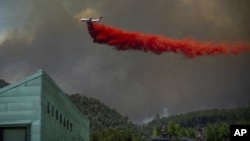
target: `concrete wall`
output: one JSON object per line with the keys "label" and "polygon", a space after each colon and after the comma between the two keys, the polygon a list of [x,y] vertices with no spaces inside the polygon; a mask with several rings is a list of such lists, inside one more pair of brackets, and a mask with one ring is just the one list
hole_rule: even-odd
{"label": "concrete wall", "polygon": [[27,127],[30,132],[29,136],[31,141],[40,141],[40,135],[41,119],[40,121],[41,113],[41,101],[40,97],[41,91],[41,79],[40,77],[36,77],[37,73],[25,79],[12,84],[1,89],[0,90],[0,127]]}

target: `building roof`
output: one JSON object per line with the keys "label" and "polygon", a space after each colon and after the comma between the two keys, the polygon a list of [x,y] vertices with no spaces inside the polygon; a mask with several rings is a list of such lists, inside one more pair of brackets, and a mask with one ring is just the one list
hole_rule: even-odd
{"label": "building roof", "polygon": [[[3,94],[7,91],[13,89],[30,81],[38,78],[41,77],[49,81],[61,94],[57,96],[61,96],[64,100],[65,99],[68,104],[73,105],[74,109],[80,112],[78,113],[81,113],[77,107],[76,109],[76,107],[69,99],[67,95],[54,81],[46,72],[41,69],[39,70],[37,70],[37,72],[31,75],[17,81],[13,83],[11,83],[11,84],[0,89],[0,97],[2,93]],[[89,121],[89,120],[86,116],[82,114],[82,115],[85,119]],[[42,81],[41,84],[39,85],[42,85]]]}
{"label": "building roof", "polygon": [[[11,84],[0,89],[0,94],[4,93],[4,92],[19,86],[20,85],[24,83],[37,78],[43,75],[47,75],[48,78],[49,76],[42,70],[38,70],[37,72],[29,76],[19,80],[13,83],[11,83]],[[53,81],[51,78],[50,79]]]}

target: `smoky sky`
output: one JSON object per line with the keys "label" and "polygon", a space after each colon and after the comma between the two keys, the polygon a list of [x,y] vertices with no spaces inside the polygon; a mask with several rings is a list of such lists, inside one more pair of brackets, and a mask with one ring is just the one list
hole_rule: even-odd
{"label": "smoky sky", "polygon": [[213,41],[218,42],[225,41],[236,42],[243,41],[250,42],[250,22],[249,18],[250,8],[250,2],[246,0],[237,1],[233,0],[159,0],[155,1],[149,0],[104,0],[42,0],[0,0],[0,78],[12,83],[41,69],[47,72],[65,92],[70,94],[77,93],[100,99],[104,103],[115,109],[124,115],[128,115],[132,121],[140,122],[146,118],[167,111],[170,115],[204,109],[221,108],[234,108],[247,105],[250,100],[250,54],[245,53],[237,55],[218,55],[198,57],[193,59],[188,59],[180,54],[170,53],[156,55],[135,51],[118,51],[109,46],[93,43],[88,33],[86,25],[79,22],[79,18],[86,16],[104,16],[102,23],[126,30],[163,35],[175,39],[192,38],[206,42]]}

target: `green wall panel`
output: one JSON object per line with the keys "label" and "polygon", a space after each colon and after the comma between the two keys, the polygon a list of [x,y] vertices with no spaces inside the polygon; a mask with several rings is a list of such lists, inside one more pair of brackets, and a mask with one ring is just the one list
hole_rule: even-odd
{"label": "green wall panel", "polygon": [[[55,83],[46,77],[43,77],[42,98],[42,140],[49,140],[53,138],[56,140],[61,141],[78,141],[76,140],[85,141],[89,141],[89,120],[83,115],[80,112],[72,103],[69,99],[60,88],[55,85],[52,84]],[[60,122],[60,115],[62,118],[62,122]],[[65,125],[64,123],[65,120]]]}

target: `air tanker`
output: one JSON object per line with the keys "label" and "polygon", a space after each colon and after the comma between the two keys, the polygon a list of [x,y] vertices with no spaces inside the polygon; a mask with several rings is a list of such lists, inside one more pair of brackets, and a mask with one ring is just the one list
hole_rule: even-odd
{"label": "air tanker", "polygon": [[100,22],[103,17],[99,17],[97,18],[83,18],[79,20],[82,22],[88,22],[86,23],[91,22]]}

